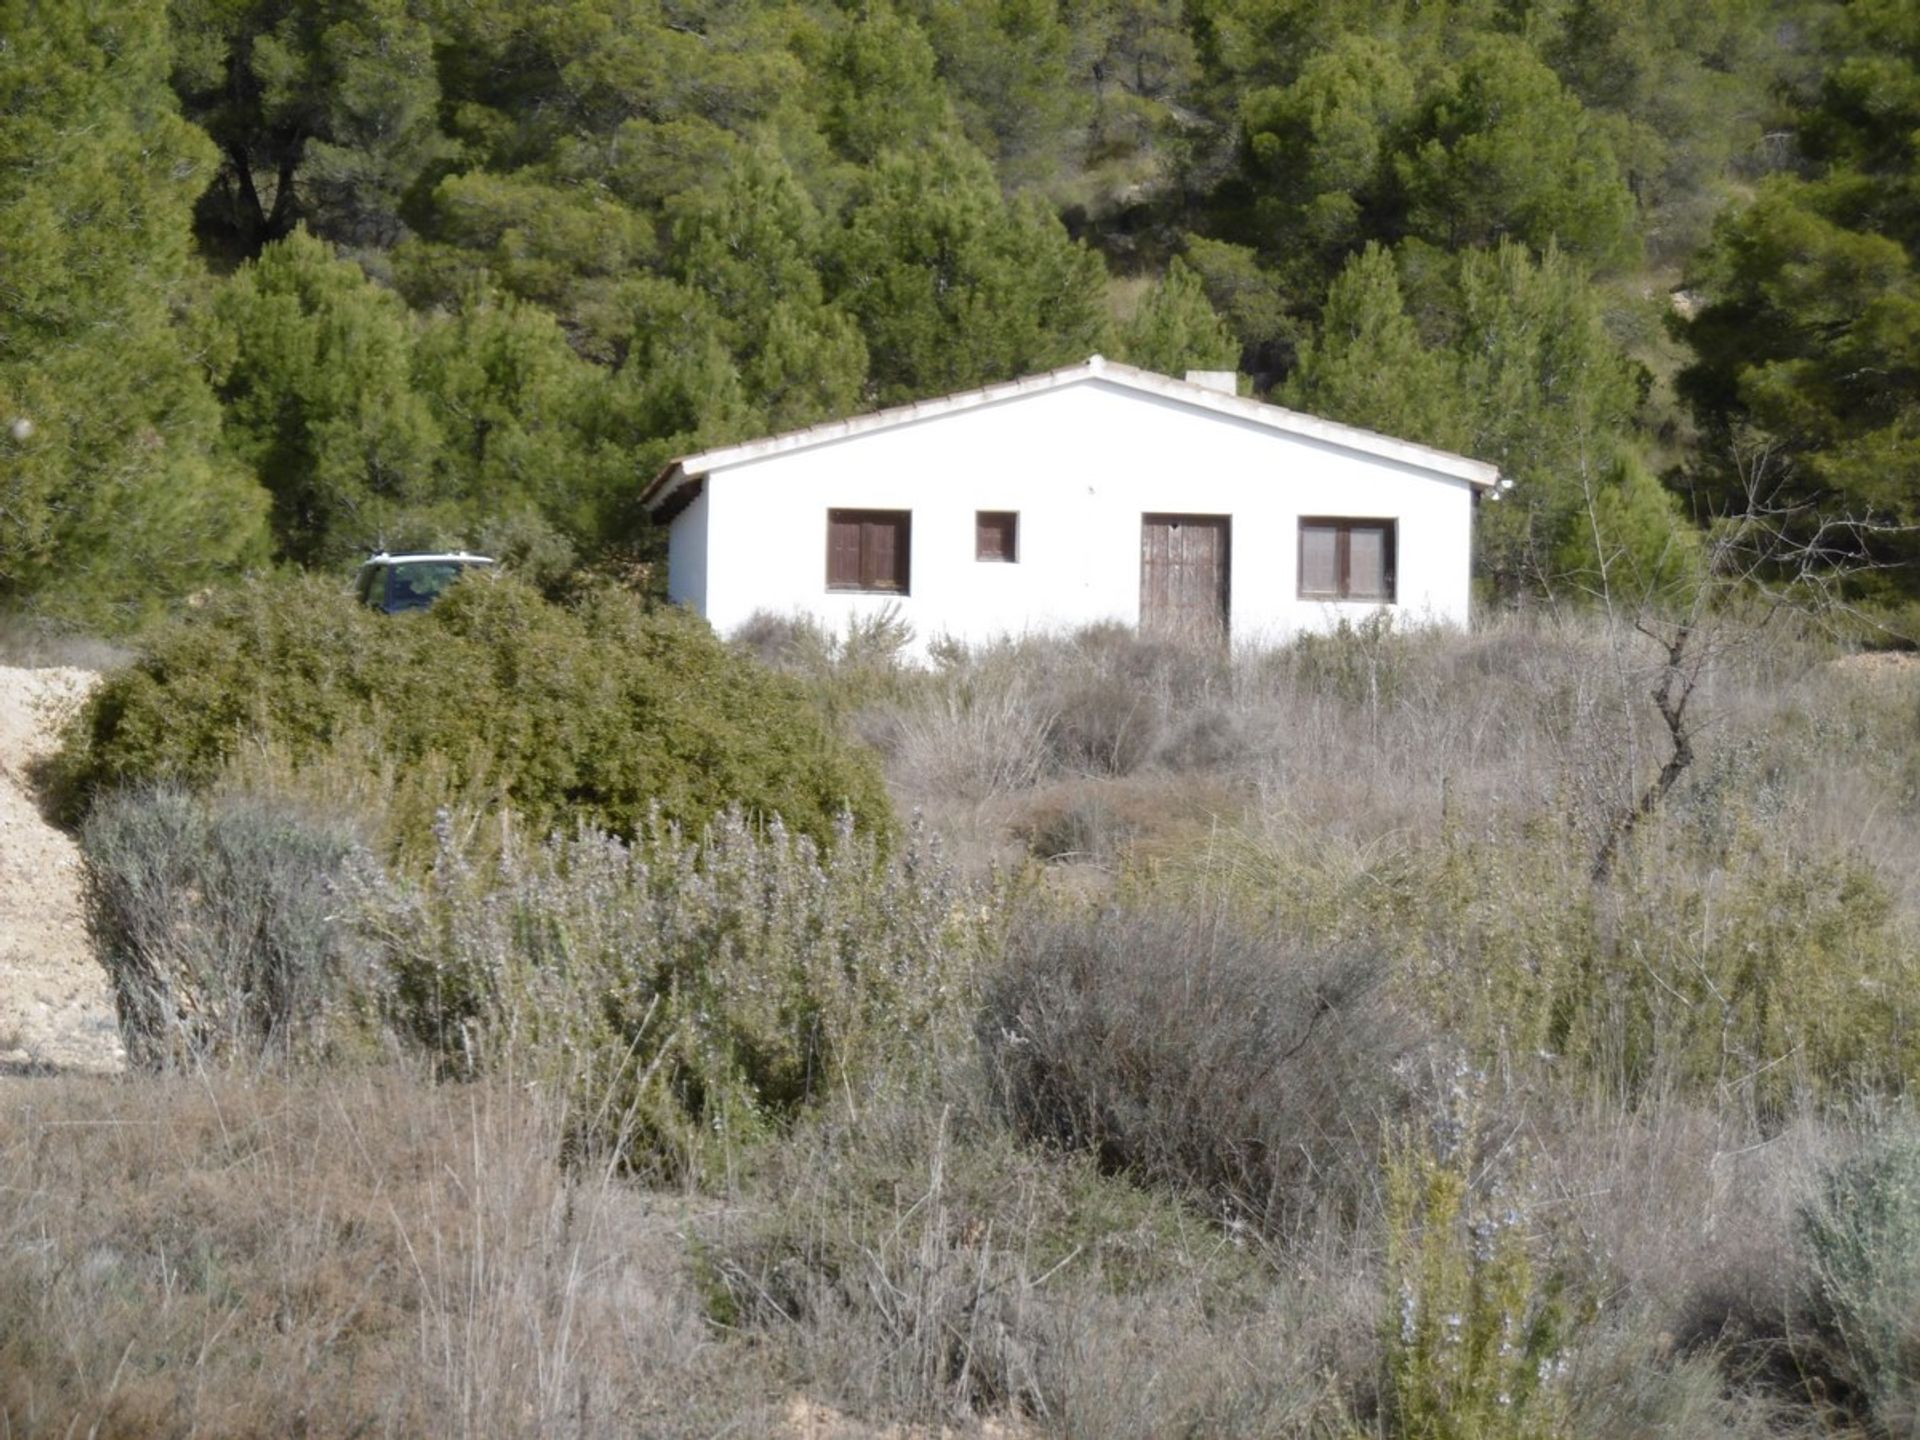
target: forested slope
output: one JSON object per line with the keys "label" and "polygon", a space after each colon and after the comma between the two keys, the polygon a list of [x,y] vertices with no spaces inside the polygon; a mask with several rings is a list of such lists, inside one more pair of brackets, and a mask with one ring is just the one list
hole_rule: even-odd
{"label": "forested slope", "polygon": [[[1920,18],[1897,0],[1187,0],[567,0],[80,0],[0,3],[0,605],[118,625],[270,559],[336,567],[370,544],[472,543],[504,550],[536,573],[633,552],[646,538],[631,505],[639,477],[673,452],[1106,353],[1159,369],[1237,364],[1282,401],[1488,457],[1516,479],[1515,502],[1489,515],[1481,559],[1497,594],[1555,587],[1588,564],[1599,501],[1627,545],[1648,546],[1732,503],[1754,479],[1817,510],[1916,519],[1920,450],[1916,376]],[[1871,596],[1893,615],[1920,581],[1880,572]]]}

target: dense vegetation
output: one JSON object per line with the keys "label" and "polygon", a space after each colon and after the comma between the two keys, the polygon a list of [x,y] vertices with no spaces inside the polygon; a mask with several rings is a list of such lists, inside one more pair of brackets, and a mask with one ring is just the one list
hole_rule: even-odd
{"label": "dense vegetation", "polygon": [[[872,0],[125,0],[0,0],[0,612],[138,633],[140,653],[93,691],[46,778],[81,842],[88,917],[135,1073],[113,1086],[47,1080],[0,1119],[0,1420],[10,1434],[893,1434],[903,1422],[1065,1436],[1877,1437],[1913,1431],[1920,1336],[1920,1023],[1920,704],[1913,667],[1846,658],[1795,618],[1836,593],[1910,633],[1920,482],[1920,12],[1898,0]],[[1079,359],[1095,348],[1159,369],[1236,364],[1275,399],[1494,459],[1517,487],[1482,513],[1478,552],[1492,606],[1473,634],[1408,632],[1385,621],[1228,656],[1098,628],[900,662],[894,623],[829,636],[767,616],[728,643],[648,602],[640,479],[673,451]],[[354,606],[339,571],[363,547],[459,541],[514,560],[400,621]]]}
{"label": "dense vegetation", "polygon": [[[1632,1440],[1898,1436],[1913,1428],[1920,1196],[1911,1104],[1920,1058],[1913,1004],[1920,951],[1920,667],[1716,621],[1695,763],[1598,872],[1592,862],[1670,738],[1645,698],[1661,658],[1631,626],[1533,617],[1463,634],[1357,630],[1229,657],[1098,630],[946,655],[936,671],[899,666],[880,632],[837,643],[769,621],[753,628],[789,715],[817,701],[883,752],[891,792],[922,817],[887,847],[842,829],[827,843],[743,816],[540,834],[489,786],[409,789],[363,746],[412,722],[350,704],[352,666],[314,674],[294,636],[351,618],[296,588],[191,622],[108,689],[75,736],[78,756],[123,754],[148,781],[99,794],[81,831],[90,916],[137,1073],[109,1086],[43,1080],[0,1120],[0,1296],[0,1410],[16,1433],[385,1429],[421,1433],[875,1436],[907,1421],[972,1433]],[[428,615],[367,626],[457,652],[467,612],[517,615],[554,650],[589,620],[475,578]],[[252,732],[194,722],[216,692],[170,679],[201,667],[257,708]],[[253,733],[207,772],[152,764],[171,736]],[[439,806],[424,848],[393,845],[430,798]]]}
{"label": "dense vegetation", "polygon": [[396,625],[319,578],[242,586],[154,632],[143,657],[104,680],[75,719],[54,777],[67,818],[78,819],[114,788],[163,782],[202,789],[262,768],[293,788],[333,793],[364,788],[386,852],[414,857],[432,850],[435,816],[451,805],[512,814],[535,835],[590,826],[630,836],[655,823],[699,826],[728,808],[742,808],[826,843],[845,819],[884,838],[892,827],[890,806],[871,757],[838,739],[810,709],[799,686],[726,650],[699,620],[607,587],[568,606],[551,603],[512,577],[484,575],[459,583],[427,613]]}
{"label": "dense vegetation", "polygon": [[[1236,363],[1288,402],[1485,456],[1517,480],[1516,503],[1490,513],[1482,562],[1500,592],[1561,587],[1586,541],[1575,517],[1613,495],[1646,550],[1677,524],[1764,499],[1806,515],[1916,519],[1916,19],[1898,0],[1572,0],[1568,3],[1245,0],[907,0],[848,8],[818,0],[579,0],[547,5],[429,0],[89,0],[53,8],[11,0],[0,87],[0,603],[116,625],[272,558],[330,568],[367,546],[465,540],[552,570],[645,545],[632,500],[645,474],[670,452],[1083,358],[1096,348],[1161,369]],[[1876,567],[1859,592],[1895,616],[1920,581]],[[1906,536],[1848,537],[1842,552],[1877,564],[1909,558]]]}

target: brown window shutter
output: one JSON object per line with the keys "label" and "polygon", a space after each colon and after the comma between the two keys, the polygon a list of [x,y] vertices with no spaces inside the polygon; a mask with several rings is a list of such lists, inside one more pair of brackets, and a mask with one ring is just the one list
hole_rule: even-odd
{"label": "brown window shutter", "polygon": [[863,525],[863,558],[862,585],[869,589],[899,588],[895,577],[899,551],[897,530],[893,523],[883,518],[867,519]]}
{"label": "brown window shutter", "polygon": [[1017,512],[980,511],[976,513],[976,559],[980,561],[1014,562],[1017,558]]}
{"label": "brown window shutter", "polygon": [[830,588],[858,588],[862,585],[861,558],[862,522],[858,517],[847,512],[829,512],[828,583]]}
{"label": "brown window shutter", "polygon": [[1322,523],[1310,524],[1303,522],[1300,531],[1300,562],[1299,591],[1302,596],[1337,596],[1340,592],[1340,577],[1338,559],[1339,530],[1337,526]]}
{"label": "brown window shutter", "polygon": [[827,588],[834,590],[873,591],[908,593],[911,511],[830,510],[828,516]]}
{"label": "brown window shutter", "polygon": [[1346,593],[1355,598],[1378,598],[1386,595],[1386,532],[1383,526],[1356,526],[1350,528],[1348,535],[1349,558]]}

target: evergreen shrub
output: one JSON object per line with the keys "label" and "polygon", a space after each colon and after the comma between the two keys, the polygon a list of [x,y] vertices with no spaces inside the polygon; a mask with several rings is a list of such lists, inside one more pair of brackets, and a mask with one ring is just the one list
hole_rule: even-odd
{"label": "evergreen shrub", "polygon": [[1383,1316],[1384,1398],[1389,1434],[1409,1440],[1541,1440],[1575,1433],[1567,1423],[1561,1379],[1568,1367],[1564,1353],[1582,1315],[1568,1300],[1566,1279],[1540,1234],[1524,1174],[1513,1161],[1514,1137],[1489,1146],[1478,1130],[1485,1077],[1456,1062],[1423,1133],[1411,1125],[1390,1136],[1384,1155],[1388,1303]]}
{"label": "evergreen shrub", "polygon": [[1801,1208],[1801,1234],[1812,1283],[1813,1314],[1825,1365],[1836,1390],[1857,1400],[1882,1435],[1912,1435],[1920,1421],[1920,1133],[1908,1123],[1885,1134],[1861,1156],[1828,1172],[1818,1193]]}
{"label": "evergreen shrub", "polygon": [[[273,750],[294,772],[350,759],[365,768],[512,809],[535,832],[588,825],[631,836],[653,815],[697,826],[730,805],[761,817],[779,814],[791,829],[826,843],[844,812],[862,829],[886,832],[891,815],[877,768],[864,754],[839,741],[810,708],[798,686],[729,651],[695,618],[604,589],[563,608],[509,576],[464,579],[427,613],[403,617],[382,616],[354,603],[334,582],[312,577],[256,582],[216,598],[157,633],[142,659],[101,683],[67,734],[54,777],[69,819],[79,819],[94,799],[115,786],[158,780],[204,788],[249,747]],[[431,837],[414,833],[400,840],[424,850]],[[420,830],[430,823],[431,808],[415,806]]]}
{"label": "evergreen shrub", "polygon": [[914,832],[894,855],[845,826],[825,848],[774,820],[759,826],[730,810],[696,837],[657,816],[630,842],[590,829],[525,848],[510,841],[497,858],[473,864],[449,831],[427,883],[396,887],[368,916],[381,938],[393,1020],[452,1074],[512,1073],[565,1097],[573,1154],[666,1179],[710,1178],[739,1144],[764,1137],[823,1100],[864,1108],[878,1089],[911,1085],[965,1045],[975,1002],[975,976],[990,939],[993,913]]}

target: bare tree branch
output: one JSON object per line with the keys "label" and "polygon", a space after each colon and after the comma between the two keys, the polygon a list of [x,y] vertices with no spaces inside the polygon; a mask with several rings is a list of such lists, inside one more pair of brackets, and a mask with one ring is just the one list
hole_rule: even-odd
{"label": "bare tree branch", "polygon": [[[1710,520],[1704,564],[1683,586],[1645,577],[1637,595],[1620,596],[1603,546],[1600,583],[1611,620],[1630,610],[1632,630],[1658,645],[1662,658],[1649,693],[1665,729],[1667,748],[1658,773],[1610,821],[1597,848],[1591,877],[1606,880],[1634,832],[1659,809],[1694,761],[1701,722],[1693,703],[1703,676],[1719,656],[1757,639],[1776,618],[1788,614],[1832,627],[1840,620],[1902,639],[1851,604],[1847,596],[1863,572],[1893,568],[1875,559],[1872,541],[1915,532],[1916,527],[1892,524],[1872,515],[1822,513],[1809,501],[1784,499],[1784,465],[1775,445],[1761,437],[1737,440],[1734,458],[1743,493],[1737,507]],[[1734,615],[1735,603],[1750,598],[1759,601],[1759,617]],[[1600,529],[1591,494],[1588,517],[1599,547]]]}

